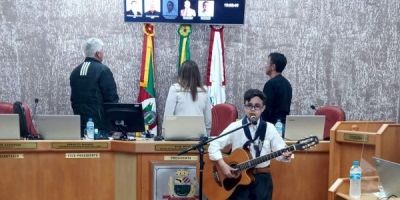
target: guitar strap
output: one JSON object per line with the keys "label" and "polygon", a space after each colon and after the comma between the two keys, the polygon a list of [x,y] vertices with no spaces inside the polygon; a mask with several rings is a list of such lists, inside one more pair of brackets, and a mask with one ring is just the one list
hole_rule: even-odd
{"label": "guitar strap", "polygon": [[[249,126],[244,127],[243,129],[246,136],[248,140],[243,146],[243,148],[249,150],[249,147],[252,142],[253,144],[253,146],[256,153],[256,157],[259,157],[262,149],[265,137],[266,131],[266,126],[267,126],[266,122],[261,119],[260,118],[260,122],[256,131],[254,139],[252,137],[250,131]],[[248,124],[247,123],[247,117],[244,117],[242,120],[242,125]],[[259,137],[258,144],[255,144],[255,142]]]}

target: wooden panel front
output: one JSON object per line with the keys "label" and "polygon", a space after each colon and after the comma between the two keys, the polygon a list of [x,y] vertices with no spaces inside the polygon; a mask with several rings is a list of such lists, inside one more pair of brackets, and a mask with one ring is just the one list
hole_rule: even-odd
{"label": "wooden panel front", "polygon": [[38,166],[40,166],[38,156],[34,153],[26,153],[22,155],[25,157],[21,159],[11,158],[0,158],[0,167],[1,171],[0,186],[0,195],[1,199],[25,200],[30,199],[34,200],[38,200],[40,195],[41,191],[38,190],[38,185],[41,185],[43,182],[40,178],[39,172],[42,172]]}
{"label": "wooden panel front", "polygon": [[328,194],[329,154],[329,142],[322,142],[317,145],[315,149],[310,151],[298,151],[294,153],[294,157],[289,164],[274,160],[271,163],[271,172],[273,179],[274,188],[273,195],[273,200],[284,200],[288,199],[305,200],[313,200],[326,199]]}
{"label": "wooden panel front", "polygon": [[114,198],[114,174],[113,170],[114,166],[113,154],[109,152],[100,153],[100,158],[91,158],[69,159],[65,158],[65,153],[48,153],[40,154],[41,176],[40,178],[43,182],[40,188],[44,198],[38,198],[41,199],[63,199],[68,200],[72,199],[101,200],[108,200]]}
{"label": "wooden panel front", "polygon": [[[196,163],[196,165],[198,161],[166,161],[164,160],[165,156],[176,156],[176,153],[161,153],[159,154],[142,154],[138,156],[138,162],[140,163],[138,167],[138,172],[139,176],[137,182],[138,180],[138,187],[137,185],[138,195],[138,199],[142,199],[151,200],[153,199],[153,184],[153,168],[154,164],[160,163],[167,164],[192,164]],[[193,157],[194,154],[189,155]],[[168,185],[164,186],[168,188]]]}
{"label": "wooden panel front", "polygon": [[376,150],[376,154],[381,156],[381,158],[392,161],[393,162],[400,163],[400,155],[396,149],[398,149],[398,145],[400,144],[400,124],[386,124],[382,126],[382,127],[378,132],[379,137],[377,137]]}
{"label": "wooden panel front", "polygon": [[113,199],[120,200],[136,200],[137,198],[137,156],[134,154],[120,153],[116,152],[114,153],[115,159],[115,198]]}
{"label": "wooden panel front", "polygon": [[27,152],[22,152],[24,159],[0,159],[0,163],[2,174],[0,185],[0,193],[1,199],[26,200],[26,199],[37,200],[49,199],[68,200],[72,199],[79,200],[99,200],[103,199],[106,200],[113,199],[114,189],[114,174],[112,170],[114,165],[112,153],[106,152],[100,154],[100,158],[81,158],[73,159],[65,158],[65,153],[61,152],[43,152],[39,153]]}

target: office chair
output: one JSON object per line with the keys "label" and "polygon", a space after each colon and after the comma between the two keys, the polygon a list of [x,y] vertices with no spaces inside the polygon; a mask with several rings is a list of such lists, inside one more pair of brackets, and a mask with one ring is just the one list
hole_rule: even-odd
{"label": "office chair", "polygon": [[225,103],[223,104],[218,104],[214,106],[211,110],[212,116],[212,123],[211,127],[210,136],[217,136],[231,123],[237,120],[238,114],[238,112],[236,108],[233,104]]}
{"label": "office chair", "polygon": [[0,114],[12,114],[13,112],[13,104],[5,102],[0,102]]}
{"label": "office chair", "polygon": [[[20,119],[25,119],[26,130],[20,130],[22,131],[30,133],[26,136],[30,137],[32,137],[34,138],[38,136],[38,133],[34,126],[30,110],[29,106],[25,103],[23,103],[21,104],[23,112],[23,116],[21,117],[20,115]],[[5,102],[0,102],[0,114],[19,114],[14,112],[15,106],[16,105],[11,103]],[[23,127],[25,126],[21,125],[21,121],[19,126]]]}
{"label": "office chair", "polygon": [[344,121],[346,120],[345,113],[343,110],[343,109],[338,106],[322,106],[317,108],[316,107],[315,115],[325,115],[325,124],[323,138],[325,140],[329,140],[330,138],[330,130],[337,121]]}

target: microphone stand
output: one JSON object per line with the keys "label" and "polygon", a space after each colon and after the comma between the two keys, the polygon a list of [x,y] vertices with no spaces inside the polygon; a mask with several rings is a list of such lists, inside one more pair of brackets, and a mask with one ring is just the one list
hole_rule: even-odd
{"label": "microphone stand", "polygon": [[31,117],[33,129],[35,130],[37,135],[35,135],[33,134],[34,130],[33,132],[29,132],[28,137],[27,135],[27,139],[32,140],[37,139],[41,139],[41,136],[39,132],[38,131],[36,121],[35,122],[36,116],[37,108],[39,100],[38,98],[35,98],[34,101],[35,104],[34,105],[33,112]]}
{"label": "microphone stand", "polygon": [[255,122],[247,122],[249,123],[243,125],[239,127],[229,131],[216,137],[208,139],[207,137],[201,137],[199,143],[188,148],[183,150],[177,154],[178,156],[181,155],[188,153],[189,151],[197,149],[199,154],[199,199],[202,200],[203,200],[203,194],[202,190],[203,184],[203,180],[204,160],[204,146],[213,141],[220,138],[230,134],[238,130],[248,126]]}

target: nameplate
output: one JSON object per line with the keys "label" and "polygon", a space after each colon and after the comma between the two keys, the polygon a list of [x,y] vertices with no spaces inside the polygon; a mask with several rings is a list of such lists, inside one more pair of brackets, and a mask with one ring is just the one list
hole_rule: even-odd
{"label": "nameplate", "polygon": [[368,135],[358,134],[348,133],[344,133],[344,140],[347,141],[358,142],[363,143],[368,142]]}
{"label": "nameplate", "polygon": [[70,159],[81,159],[96,158],[100,158],[100,153],[65,153],[65,158]]}
{"label": "nameplate", "polygon": [[193,145],[185,144],[187,145],[183,144],[159,144],[155,145],[155,151],[181,151],[188,148],[192,146]]}
{"label": "nameplate", "polygon": [[31,142],[4,142],[0,143],[0,149],[3,150],[7,150],[24,149],[36,149],[37,147],[37,143]]}
{"label": "nameplate", "polygon": [[198,157],[196,156],[164,156],[164,160],[169,161],[197,161],[198,159]]}
{"label": "nameplate", "polygon": [[54,149],[77,149],[81,150],[84,149],[88,150],[99,149],[108,149],[108,145],[109,146],[107,142],[54,142],[52,143],[51,144],[51,148]]}
{"label": "nameplate", "polygon": [[0,159],[22,159],[24,158],[24,154],[0,154]]}

